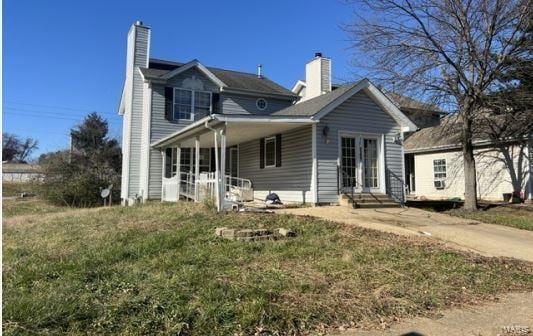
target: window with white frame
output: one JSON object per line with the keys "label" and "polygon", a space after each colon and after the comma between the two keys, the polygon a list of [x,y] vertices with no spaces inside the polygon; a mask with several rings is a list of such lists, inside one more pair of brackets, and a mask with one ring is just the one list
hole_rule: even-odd
{"label": "window with white frame", "polygon": [[171,175],[172,177],[176,175],[177,173],[177,148],[173,148],[172,150],[171,167]]}
{"label": "window with white frame", "polygon": [[173,120],[194,120],[195,114],[206,115],[212,111],[211,101],[212,103],[212,93],[204,91],[197,91],[179,88],[174,88]]}
{"label": "window with white frame", "polygon": [[434,181],[434,185],[436,189],[444,189],[445,187],[446,172],[447,168],[446,165],[446,159],[437,159],[433,161]]}
{"label": "window with white frame", "polygon": [[264,149],[265,157],[265,167],[274,167],[276,164],[276,137],[265,138],[265,151]]}

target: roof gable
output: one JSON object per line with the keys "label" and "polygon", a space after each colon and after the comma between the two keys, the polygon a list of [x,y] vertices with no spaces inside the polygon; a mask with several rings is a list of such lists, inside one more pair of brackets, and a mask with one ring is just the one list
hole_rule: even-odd
{"label": "roof gable", "polygon": [[403,126],[403,131],[414,131],[418,128],[398,109],[394,103],[367,79],[363,79],[355,83],[344,85],[328,93],[302,102],[291,106],[285,109],[273,113],[273,115],[281,115],[308,116],[315,120],[319,120],[331,112],[337,107],[351,97],[362,90],[373,100],[396,121],[399,125]]}
{"label": "roof gable", "polygon": [[196,68],[204,74],[208,78],[217,85],[222,88],[228,86],[208,69],[202,64],[198,60],[194,60],[181,66],[171,71],[166,73],[160,77],[163,79],[167,80],[192,68]]}
{"label": "roof gable", "polygon": [[[264,76],[258,77],[256,74],[205,66],[201,66],[220,81],[221,91],[232,91],[253,94],[257,96],[262,94],[275,96],[283,99],[292,100],[298,98],[294,93]],[[156,59],[150,59],[149,68],[140,68],[141,73],[143,74],[144,78],[156,81],[160,80],[164,81],[167,76],[172,76],[180,69],[193,62],[185,63],[167,61]]]}

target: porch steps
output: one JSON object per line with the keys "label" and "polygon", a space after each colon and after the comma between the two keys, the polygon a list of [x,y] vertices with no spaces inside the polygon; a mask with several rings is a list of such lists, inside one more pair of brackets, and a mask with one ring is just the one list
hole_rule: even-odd
{"label": "porch steps", "polygon": [[340,205],[348,206],[352,206],[354,208],[393,208],[400,207],[400,203],[399,203],[392,199],[389,195],[385,194],[369,193],[354,193],[352,200],[351,195],[345,194],[341,195],[340,201]]}

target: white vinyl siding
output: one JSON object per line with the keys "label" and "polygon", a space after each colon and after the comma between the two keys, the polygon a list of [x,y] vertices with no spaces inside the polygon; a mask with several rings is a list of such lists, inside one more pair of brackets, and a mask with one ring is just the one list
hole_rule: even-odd
{"label": "white vinyl siding", "polygon": [[[422,153],[414,155],[415,165],[415,178],[416,190],[414,194],[419,197],[424,197],[430,199],[440,199],[459,198],[464,199],[464,172],[462,152],[458,150],[435,153]],[[502,200],[502,193],[512,193],[513,187],[508,170],[502,160],[502,154],[495,151],[480,150],[476,149],[475,154],[478,195],[481,199],[490,200]],[[433,167],[435,160],[442,160],[443,158],[446,162],[446,181],[444,189],[436,189],[434,183],[435,177]],[[529,164],[526,159],[523,163],[524,174],[523,187],[525,187],[529,178],[528,167]],[[517,149],[513,152],[513,157],[516,167],[518,160]]]}

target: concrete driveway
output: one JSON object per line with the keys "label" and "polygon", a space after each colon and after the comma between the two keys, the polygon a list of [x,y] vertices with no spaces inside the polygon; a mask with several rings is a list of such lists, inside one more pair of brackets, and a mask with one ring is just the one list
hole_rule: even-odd
{"label": "concrete driveway", "polygon": [[471,220],[454,217],[444,214],[430,212],[414,208],[359,209],[354,209],[343,206],[324,206],[320,207],[287,209],[276,210],[277,213],[290,213],[298,215],[307,215],[324,219],[402,235],[411,235],[422,236],[434,239],[439,239],[454,247],[478,253],[487,256],[499,257],[499,256],[515,258],[533,262],[533,231],[522,230],[504,226],[489,224]]}

